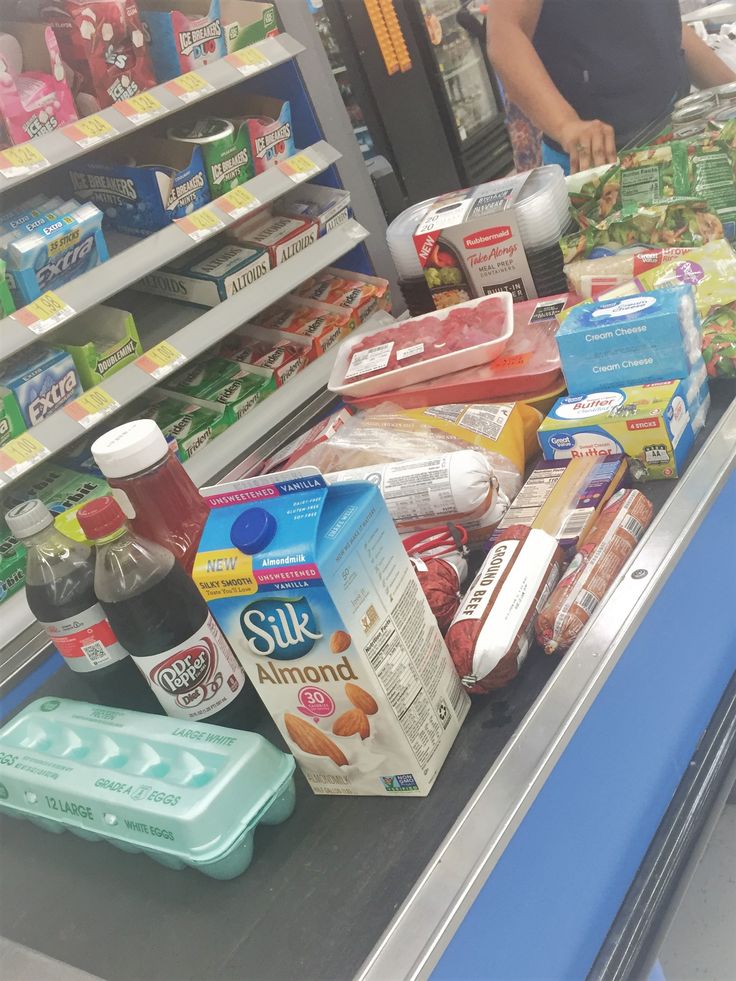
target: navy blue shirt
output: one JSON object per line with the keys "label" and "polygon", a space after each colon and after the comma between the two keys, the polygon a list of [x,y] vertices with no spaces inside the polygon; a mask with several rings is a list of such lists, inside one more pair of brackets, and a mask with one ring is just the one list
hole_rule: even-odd
{"label": "navy blue shirt", "polygon": [[682,26],[678,0],[544,0],[533,43],[555,85],[582,119],[599,119],[614,126],[619,146],[629,142],[650,123],[666,114],[674,99],[688,93],[689,83],[682,45]]}

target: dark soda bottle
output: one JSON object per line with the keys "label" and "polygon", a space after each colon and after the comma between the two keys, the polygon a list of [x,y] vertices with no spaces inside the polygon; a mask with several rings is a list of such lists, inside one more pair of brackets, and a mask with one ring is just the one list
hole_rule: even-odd
{"label": "dark soda bottle", "polygon": [[88,502],[76,514],[86,537],[96,543],[95,592],[114,629],[168,715],[190,721],[200,721],[242,728],[247,721],[248,694],[245,674],[193,581],[169,549],[139,536],[130,529],[121,508],[111,496]]}
{"label": "dark soda bottle", "polygon": [[192,569],[200,537],[209,512],[209,507],[184,469],[156,423],[149,419],[140,419],[118,426],[99,437],[91,446],[94,459],[112,487],[125,496],[125,510],[129,512],[130,524],[135,533],[170,549],[188,572]]}
{"label": "dark soda bottle", "polygon": [[29,606],[70,669],[77,673],[80,684],[79,697],[116,707],[157,712],[160,708],[147,689],[126,649],[120,643],[94,593],[94,557],[89,547],[66,537],[55,528],[52,514],[40,500],[30,500],[11,509],[5,516],[10,532],[26,546],[26,595]]}

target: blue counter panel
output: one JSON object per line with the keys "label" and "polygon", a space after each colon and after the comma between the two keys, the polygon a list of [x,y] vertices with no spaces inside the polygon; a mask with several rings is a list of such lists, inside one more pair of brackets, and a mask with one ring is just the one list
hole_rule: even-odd
{"label": "blue counter panel", "polygon": [[694,751],[736,666],[736,474],[732,474],[556,765],[436,967],[434,979],[583,979],[591,966]]}

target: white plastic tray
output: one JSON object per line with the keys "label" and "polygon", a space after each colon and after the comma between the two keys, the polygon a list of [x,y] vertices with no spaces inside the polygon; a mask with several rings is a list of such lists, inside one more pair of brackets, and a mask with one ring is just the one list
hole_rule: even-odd
{"label": "white plastic tray", "polygon": [[487,342],[391,370],[367,378],[350,381],[345,379],[355,348],[369,337],[387,330],[397,331],[396,344],[401,341],[400,333],[407,334],[407,327],[429,318],[443,320],[463,309],[472,309],[489,300],[491,296],[479,297],[457,305],[399,322],[393,326],[377,328],[369,332],[364,331],[360,334],[343,342],[338,352],[328,386],[330,390],[341,395],[358,397],[378,394],[391,391],[474,366],[491,362],[502,354],[513,333],[513,299],[509,292],[500,292],[491,295],[500,299],[504,308],[505,323],[503,333]]}

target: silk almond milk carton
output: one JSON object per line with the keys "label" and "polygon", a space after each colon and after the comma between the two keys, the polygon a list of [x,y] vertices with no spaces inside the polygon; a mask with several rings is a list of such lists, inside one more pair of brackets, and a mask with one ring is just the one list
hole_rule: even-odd
{"label": "silk almond milk carton", "polygon": [[367,481],[329,486],[317,470],[308,468],[206,488],[202,492],[212,509],[203,533],[193,577],[316,794],[425,796],[430,790],[470,705],[379,490]]}

